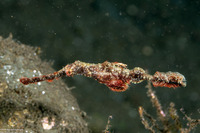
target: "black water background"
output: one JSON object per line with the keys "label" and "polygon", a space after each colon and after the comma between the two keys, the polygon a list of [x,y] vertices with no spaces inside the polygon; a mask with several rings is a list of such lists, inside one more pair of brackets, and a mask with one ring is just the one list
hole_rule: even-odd
{"label": "black water background", "polygon": [[[200,2],[197,0],[192,1],[180,0],[176,0],[172,1],[168,0],[158,1],[160,0],[151,1],[147,0],[143,1],[137,0],[133,1],[129,0],[84,0],[86,1],[70,0],[66,1],[62,0],[46,0],[42,1],[36,0],[9,0],[0,2],[0,35],[7,37],[9,33],[13,34],[14,38],[26,44],[41,47],[43,52],[41,56],[44,60],[54,61],[54,68],[58,70],[67,64],[79,60],[87,62],[96,63],[102,62],[106,60],[111,61],[124,62],[130,68],[138,66],[148,70],[152,74],[156,71],[177,71],[185,75],[187,82],[187,88],[179,88],[175,90],[166,88],[155,88],[158,97],[166,110],[171,101],[175,103],[177,109],[184,108],[186,113],[191,114],[193,118],[199,118],[198,110],[200,106],[199,90],[200,80],[200,44]],[[87,112],[89,125],[93,132],[99,132],[104,129],[108,116],[113,114],[112,127],[115,132],[143,132],[145,131],[137,113],[138,106],[143,106],[150,114],[155,114],[155,110],[151,106],[150,102],[146,95],[146,82],[136,85],[131,85],[130,89],[123,93],[116,93],[111,91],[106,87],[93,80],[85,77],[75,76],[76,77],[64,79],[69,87],[75,86],[76,88],[72,90],[73,93],[78,100],[81,109]]]}

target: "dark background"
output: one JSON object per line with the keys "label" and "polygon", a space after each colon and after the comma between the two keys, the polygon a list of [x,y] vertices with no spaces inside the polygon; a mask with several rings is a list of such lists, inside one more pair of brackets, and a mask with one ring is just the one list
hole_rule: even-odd
{"label": "dark background", "polygon": [[[141,67],[153,74],[157,71],[177,71],[185,75],[187,82],[187,88],[179,88],[175,90],[170,88],[155,88],[155,89],[165,111],[171,101],[175,103],[177,109],[183,108],[187,114],[193,118],[199,118],[198,110],[200,106],[200,91],[199,87],[200,83],[200,0],[156,0],[152,1],[148,0],[82,0],[19,0],[6,0],[0,2],[0,35],[6,37],[12,32],[15,39],[23,43],[34,46],[39,46],[43,52],[41,55],[42,59],[54,62],[53,66],[57,70],[76,60],[93,63],[97,63],[106,61],[121,62],[127,64],[130,69],[134,67]],[[81,109],[85,111],[88,115],[87,120],[89,124],[89,128],[94,132],[101,132],[105,127],[109,115],[114,115],[111,122],[113,132],[122,133],[127,132],[145,132],[144,126],[142,125],[137,112],[138,106],[142,106],[151,114],[156,117],[156,112],[146,94],[145,82],[135,85],[132,84],[126,92],[120,93],[110,91],[107,87],[91,79],[81,76],[76,76],[72,78],[63,78],[70,87],[76,87],[72,91],[77,99]],[[182,113],[178,111],[182,118]]]}

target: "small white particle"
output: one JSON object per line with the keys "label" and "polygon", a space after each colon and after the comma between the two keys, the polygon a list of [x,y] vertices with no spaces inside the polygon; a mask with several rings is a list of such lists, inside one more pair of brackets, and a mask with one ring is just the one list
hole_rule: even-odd
{"label": "small white particle", "polygon": [[164,112],[161,110],[160,113],[164,118],[166,116]]}
{"label": "small white particle", "polygon": [[12,71],[7,70],[7,73],[10,77],[10,75],[14,75],[14,72]]}
{"label": "small white particle", "polygon": [[76,110],[75,109],[72,105],[72,110]]}
{"label": "small white particle", "polygon": [[45,93],[45,91],[42,91],[43,96]]}
{"label": "small white particle", "polygon": [[105,16],[109,16],[110,15],[107,11],[107,13],[105,13]]}
{"label": "small white particle", "polygon": [[7,70],[7,74],[10,75],[11,75],[11,71]]}
{"label": "small white particle", "polygon": [[33,69],[33,73],[36,73],[38,71],[34,70]]}
{"label": "small white particle", "polygon": [[6,69],[11,69],[11,65],[4,65],[3,68]]}
{"label": "small white particle", "polygon": [[14,73],[15,72],[11,71],[11,75],[14,75]]}
{"label": "small white particle", "polygon": [[0,56],[0,59],[3,59],[4,57],[5,56]]}
{"label": "small white particle", "polygon": [[41,82],[36,83],[39,85],[41,85]]}
{"label": "small white particle", "polygon": [[38,73],[40,77],[42,74],[39,70]]}

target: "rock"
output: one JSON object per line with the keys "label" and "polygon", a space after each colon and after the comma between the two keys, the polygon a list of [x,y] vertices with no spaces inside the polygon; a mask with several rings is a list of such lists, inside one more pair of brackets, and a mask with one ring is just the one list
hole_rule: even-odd
{"label": "rock", "polygon": [[18,130],[22,130],[22,132],[44,132],[53,133],[68,132],[85,133],[89,132],[88,129],[87,124],[84,119],[81,115],[82,111],[80,110],[75,98],[72,95],[69,89],[65,83],[61,79],[51,82],[42,82],[40,83],[27,85],[25,86],[19,82],[19,78],[24,77],[29,77],[38,76],[42,74],[46,74],[54,72],[54,71],[49,62],[42,61],[38,55],[40,52],[40,48],[33,47],[26,45],[22,44],[17,41],[12,39],[12,34],[6,39],[0,36],[0,99],[0,130],[8,130],[13,129]]}

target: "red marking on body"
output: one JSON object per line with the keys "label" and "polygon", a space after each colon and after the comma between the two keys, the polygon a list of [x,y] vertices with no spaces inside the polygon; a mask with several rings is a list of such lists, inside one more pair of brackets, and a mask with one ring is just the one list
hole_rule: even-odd
{"label": "red marking on body", "polygon": [[66,71],[66,75],[69,77],[73,76],[72,75],[70,71]]}
{"label": "red marking on body", "polygon": [[47,80],[47,82],[53,82],[53,80]]}
{"label": "red marking on body", "polygon": [[124,82],[124,81],[117,79],[113,79],[115,80],[111,80],[107,83],[104,84],[109,87],[112,91],[120,92],[124,91],[128,89],[128,85],[129,83],[128,82]]}
{"label": "red marking on body", "polygon": [[20,77],[20,82],[24,84],[25,85],[29,84],[30,79],[26,77],[22,77],[21,79]]}
{"label": "red marking on body", "polygon": [[154,87],[163,87],[174,88],[174,89],[181,86],[178,84],[173,84],[162,82],[154,82],[152,83]]}
{"label": "red marking on body", "polygon": [[174,88],[174,89],[178,87],[183,87],[181,86],[185,87],[186,86],[186,82],[185,77],[181,74],[177,72],[166,72],[168,73],[159,72],[157,71],[154,75],[154,79],[152,81],[153,86],[156,87],[163,87]]}

